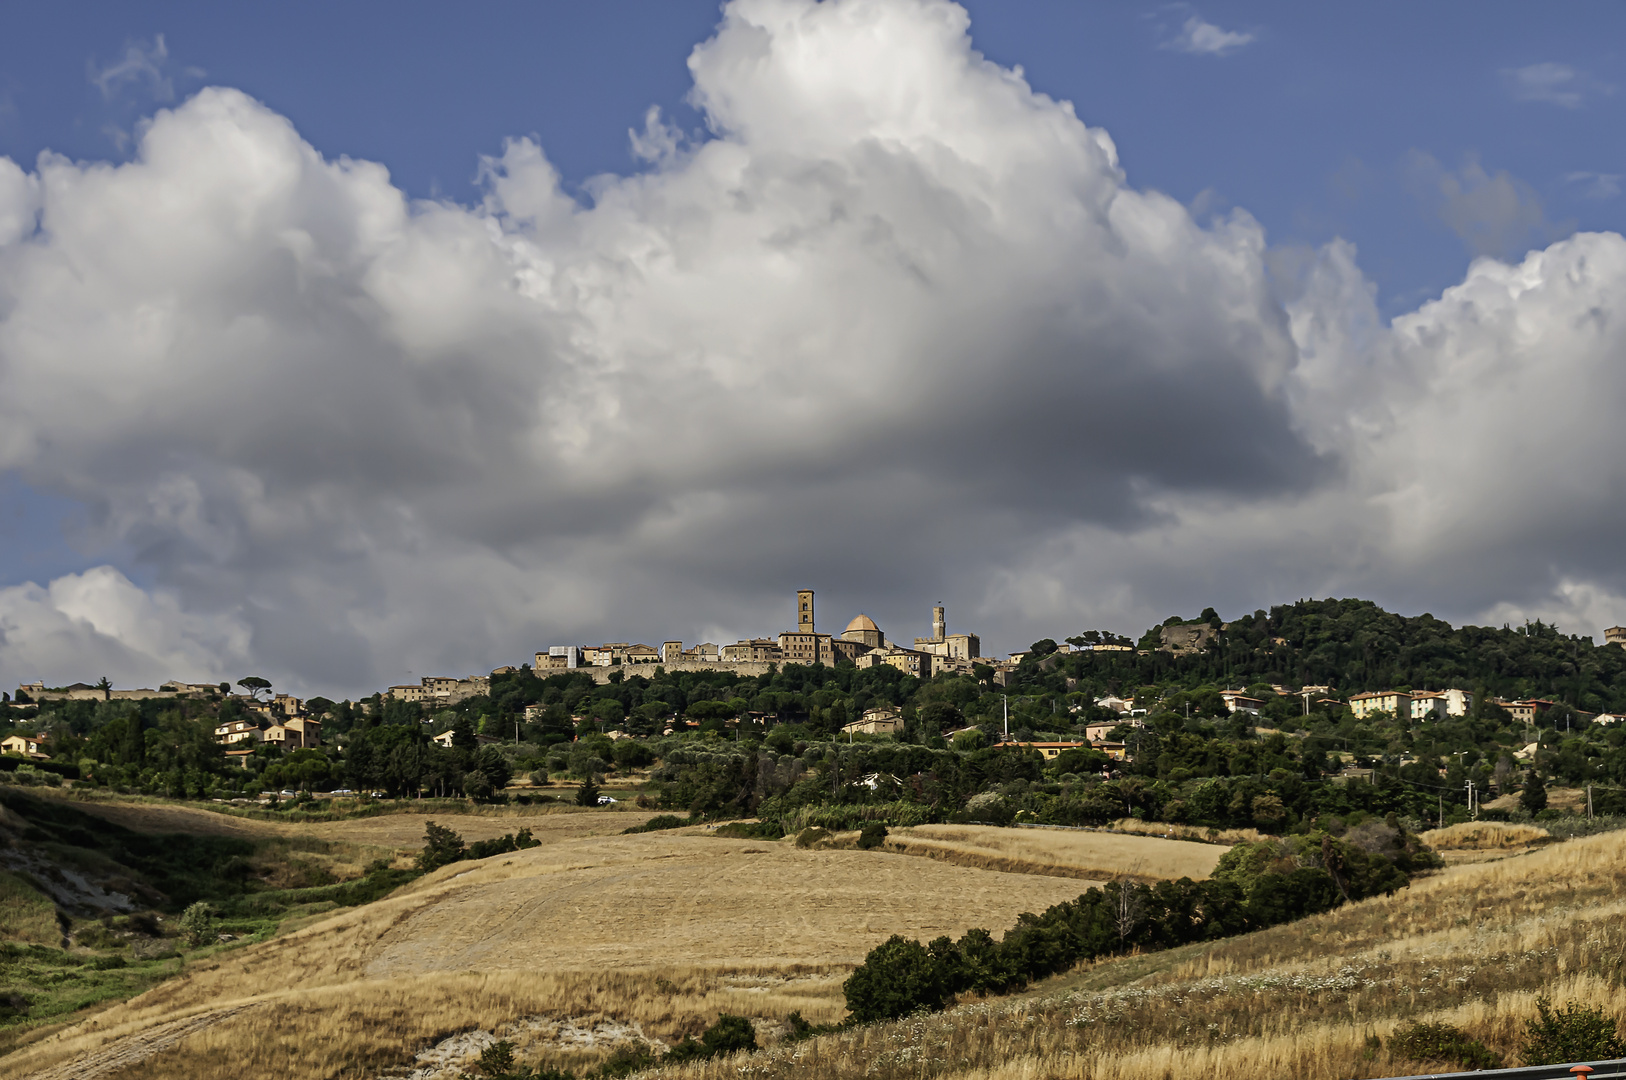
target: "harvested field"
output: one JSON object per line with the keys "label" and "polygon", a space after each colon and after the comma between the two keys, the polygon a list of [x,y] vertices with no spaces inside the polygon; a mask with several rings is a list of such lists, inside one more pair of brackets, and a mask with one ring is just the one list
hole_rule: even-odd
{"label": "harvested field", "polygon": [[576,810],[562,807],[514,808],[514,813],[478,815],[404,812],[342,821],[282,824],[281,829],[328,840],[417,851],[423,847],[425,822],[431,819],[458,832],[467,841],[487,839],[529,828],[534,838],[547,844],[576,839],[617,834],[654,816],[653,812]]}
{"label": "harvested field", "polygon": [[1000,932],[1018,916],[1079,895],[1078,880],[973,869],[885,852],[797,850],[792,844],[731,840],[696,834],[655,833],[559,841],[473,863],[456,863],[371,906],[345,911],[267,943],[218,953],[170,982],[5,1058],[6,1075],[22,1075],[117,1051],[117,1045],[197,1013],[246,1006],[119,1074],[123,1077],[346,1077],[405,1063],[418,1051],[471,1026],[491,1027],[530,1016],[638,1021],[649,1036],[666,1041],[709,1024],[721,1007],[773,1019],[797,1009],[814,1022],[836,1020],[843,1010],[838,987],[847,969],[893,932],[924,939],[981,926]]}
{"label": "harvested field", "polygon": [[432,819],[455,830],[468,841],[487,839],[529,827],[536,838],[545,842],[616,833],[647,820],[654,813],[640,810],[595,810],[561,806],[519,807],[515,806],[470,808],[465,812],[440,806],[419,809],[409,805],[373,816],[333,821],[288,821],[234,816],[213,810],[165,803],[100,799],[72,799],[70,806],[139,832],[151,834],[180,833],[261,839],[273,837],[310,838],[356,845],[412,851],[422,848],[425,820]]}
{"label": "harvested field", "polygon": [[1515,848],[1552,840],[1550,833],[1545,829],[1532,825],[1484,821],[1480,822],[1467,822],[1419,834],[1419,839],[1432,848],[1439,850],[1489,850]]}
{"label": "harvested field", "polygon": [[1207,878],[1228,848],[1220,845],[1106,832],[949,825],[926,825],[892,830],[886,842],[886,849],[975,868],[1098,881],[1124,876],[1148,879]]}
{"label": "harvested field", "polygon": [[1408,1021],[1450,1022],[1516,1066],[1525,1021],[1534,1018],[1537,994],[1599,1008],[1620,1023],[1626,1017],[1626,833],[1614,832],[1550,845],[1492,863],[1447,868],[1389,897],[1373,898],[1298,922],[1231,939],[1099,962],[1048,981],[1029,994],[962,1005],[941,1015],[872,1026],[766,1050],[752,1057],[656,1071],[649,1075],[711,1080],[917,1080],[921,1077],[1011,1080],[1057,1077],[1096,1080],[1156,1080],[1189,1076],[1233,1080],[1281,1076],[1320,1080],[1436,1073],[1461,1066],[1403,1058],[1383,1041]]}
{"label": "harvested field", "polygon": [[1224,845],[1228,847],[1241,843],[1252,843],[1272,837],[1253,828],[1233,828],[1223,829],[1148,821],[1131,818],[1123,818],[1112,823],[1110,827],[1113,831]]}

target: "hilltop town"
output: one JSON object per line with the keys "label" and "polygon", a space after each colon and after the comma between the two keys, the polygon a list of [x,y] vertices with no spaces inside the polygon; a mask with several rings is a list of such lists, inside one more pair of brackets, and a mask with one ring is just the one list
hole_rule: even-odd
{"label": "hilltop town", "polygon": [[[1222,621],[1213,611],[1171,618],[1133,639],[1092,629],[995,659],[934,609],[929,629],[904,647],[859,614],[838,635],[818,631],[811,592],[796,593],[794,630],[717,647],[631,644],[546,646],[534,662],[382,689],[359,700],[298,699],[253,676],[148,689],[27,684],[0,706],[0,931],[13,940],[0,1052],[75,1061],[73,1048],[28,1040],[58,1023],[94,1023],[92,1005],[125,999],[132,1032],[169,1022],[171,1004],[208,1010],[219,996],[295,994],[273,1026],[220,1021],[261,1052],[318,1075],[323,1060],[360,1060],[449,1080],[512,1032],[529,1060],[611,1076],[717,1046],[816,1038],[830,1024],[884,1024],[942,1009],[956,995],[999,995],[1119,955],[1181,955],[1302,918],[1357,922],[1392,894],[1499,896],[1500,881],[1430,876],[1475,869],[1463,861],[1487,843],[1494,857],[1626,826],[1626,637],[1613,628],[1600,645],[1549,626],[1456,627],[1356,600],[1302,601]],[[560,1010],[636,1010],[654,985],[646,1028],[618,1027],[601,1049],[561,1043],[563,1027],[523,1027]],[[718,1044],[717,991],[692,973],[748,957],[754,966],[727,976],[761,995],[723,988],[752,1019]],[[184,1042],[161,1058],[171,1075],[213,1075],[210,1041]],[[595,967],[593,991],[535,977],[536,968]],[[605,993],[599,973],[650,962],[673,964]],[[524,972],[491,999],[482,965]],[[1552,972],[1502,964],[1529,988]],[[82,1065],[104,1052],[86,1025]]]}

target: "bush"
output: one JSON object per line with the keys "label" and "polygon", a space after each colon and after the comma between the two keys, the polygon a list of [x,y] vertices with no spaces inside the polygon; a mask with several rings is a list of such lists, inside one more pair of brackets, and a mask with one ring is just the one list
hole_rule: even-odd
{"label": "bush", "polygon": [[777,822],[730,822],[717,828],[712,835],[723,838],[777,840],[782,838],[784,833]]}
{"label": "bush", "polygon": [[215,940],[218,932],[213,910],[207,902],[199,901],[186,908],[179,921],[179,929],[191,946],[198,947]]}
{"label": "bush", "polygon": [[465,844],[459,834],[449,828],[437,825],[432,819],[426,822],[425,845],[417,860],[418,868],[427,873],[465,857]]}
{"label": "bush", "polygon": [[606,1080],[610,1080],[649,1068],[655,1064],[654,1054],[647,1043],[637,1042],[624,1045],[615,1050],[591,1075]]}
{"label": "bush", "polygon": [[1537,998],[1538,1018],[1527,1021],[1521,1056],[1525,1065],[1545,1065],[1626,1057],[1626,1044],[1619,1036],[1616,1022],[1605,1015],[1601,1009],[1588,1008],[1575,1001],[1570,1001],[1563,1011],[1555,1011],[1546,997]]}
{"label": "bush", "polygon": [[838,1025],[815,1025],[806,1020],[798,1010],[790,1013],[786,1019],[790,1030],[783,1041],[792,1043],[801,1041],[819,1035],[827,1034],[837,1030]]}
{"label": "bush", "polygon": [[1501,1058],[1482,1043],[1471,1038],[1454,1026],[1442,1023],[1415,1023],[1396,1032],[1387,1043],[1391,1053],[1406,1058],[1416,1060],[1453,1062],[1474,1070],[1499,1068],[1502,1064]]}
{"label": "bush", "polygon": [[920,1009],[936,1011],[945,1005],[948,995],[939,964],[919,942],[895,935],[869,952],[864,964],[853,972],[843,985],[848,1007],[854,1021],[861,1023],[898,1019]]}
{"label": "bush", "polygon": [[817,827],[810,827],[801,831],[795,838],[795,846],[804,849],[812,848],[818,843],[829,839],[832,835],[828,830]]}
{"label": "bush", "polygon": [[675,815],[666,814],[653,817],[641,825],[633,826],[623,830],[623,835],[663,830],[681,827],[690,823],[685,819]]}
{"label": "bush", "polygon": [[868,822],[863,827],[856,845],[861,849],[870,850],[878,847],[883,844],[888,834],[886,827],[878,822]]}
{"label": "bush", "polygon": [[725,1013],[720,1015],[718,1021],[703,1033],[701,1041],[712,1056],[730,1053],[753,1052],[758,1048],[754,1027],[748,1018]]}
{"label": "bush", "polygon": [[662,1059],[663,1065],[708,1059],[729,1053],[756,1051],[757,1045],[754,1028],[748,1018],[725,1013],[720,1015],[716,1023],[704,1031],[699,1042],[687,1036],[670,1050]]}

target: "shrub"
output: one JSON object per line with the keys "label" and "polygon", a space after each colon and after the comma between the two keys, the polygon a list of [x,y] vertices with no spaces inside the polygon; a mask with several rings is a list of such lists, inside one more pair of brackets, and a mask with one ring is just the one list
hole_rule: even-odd
{"label": "shrub", "polygon": [[459,834],[449,828],[437,825],[432,819],[426,822],[425,845],[417,860],[418,869],[429,872],[461,859],[465,856],[465,844]]}
{"label": "shrub", "polygon": [[1626,1044],[1619,1036],[1616,1023],[1599,1009],[1586,1007],[1575,1001],[1570,1001],[1563,1011],[1555,1011],[1546,997],[1537,998],[1538,1018],[1527,1021],[1521,1055],[1525,1065],[1545,1065],[1626,1057]]}
{"label": "shrub", "polygon": [[713,832],[714,836],[726,838],[776,840],[783,838],[784,833],[777,822],[730,822],[719,827]]}
{"label": "shrub", "polygon": [[686,819],[675,815],[666,814],[653,817],[641,825],[633,826],[623,830],[623,835],[663,830],[681,827],[689,823]]}
{"label": "shrub", "polygon": [[822,841],[828,840],[832,834],[827,830],[817,827],[810,827],[801,831],[796,837],[794,846],[805,849],[811,848]]}
{"label": "shrub", "polygon": [[1500,1068],[1502,1059],[1481,1042],[1473,1039],[1454,1026],[1443,1023],[1415,1023],[1396,1032],[1388,1041],[1388,1047],[1392,1054],[1415,1060],[1442,1061],[1454,1062],[1474,1070]]}
{"label": "shrub", "polygon": [[711,1056],[740,1052],[753,1052],[758,1048],[754,1028],[750,1020],[744,1017],[725,1013],[720,1015],[717,1022],[702,1034],[702,1043],[708,1050]]}
{"label": "shrub", "polygon": [[815,1025],[806,1020],[798,1010],[792,1012],[787,1016],[786,1020],[790,1030],[784,1041],[794,1043],[819,1035],[827,1034],[837,1030],[838,1025]]}
{"label": "shrub", "polygon": [[489,1078],[505,1077],[514,1073],[514,1044],[507,1040],[500,1040],[485,1047],[481,1052],[476,1065],[482,1076]]}
{"label": "shrub", "polygon": [[716,1023],[704,1031],[699,1042],[687,1036],[673,1047],[662,1059],[663,1065],[703,1060],[729,1053],[757,1050],[754,1027],[747,1018],[724,1013],[720,1015]]}
{"label": "shrub", "polygon": [[637,1042],[624,1045],[615,1050],[591,1075],[606,1080],[610,1080],[649,1068],[655,1064],[654,1054],[647,1043]]}
{"label": "shrub", "polygon": [[860,849],[869,850],[879,847],[883,844],[888,834],[886,827],[878,822],[870,822],[863,825],[857,845]]}
{"label": "shrub", "polygon": [[208,903],[199,901],[186,908],[179,921],[179,927],[182,934],[193,947],[199,947],[214,940],[218,932],[213,911]]}
{"label": "shrub", "polygon": [[861,1023],[897,1019],[920,1009],[937,1010],[943,1007],[948,996],[939,964],[919,942],[895,935],[869,952],[864,964],[853,972],[843,985],[848,1007],[855,1021]]}

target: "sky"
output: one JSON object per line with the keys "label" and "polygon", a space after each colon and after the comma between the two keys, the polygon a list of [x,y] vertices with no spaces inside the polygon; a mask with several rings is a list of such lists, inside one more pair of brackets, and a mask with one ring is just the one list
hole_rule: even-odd
{"label": "sky", "polygon": [[1538,617],[1593,637],[1626,618],[1622,567],[1625,213],[1626,11],[1613,4],[1198,5],[898,0],[623,1],[613,4],[60,4],[9,11],[0,49],[0,683],[265,677],[292,691],[355,694],[426,675],[482,671],[561,642],[734,640],[790,627],[794,588],[816,588],[822,631],[865,611],[899,642],[927,633],[932,603],[998,653],[1093,628],[1133,634],[1171,614],[1236,614],[1308,596],[1359,595],[1403,612],[1492,625]]}

